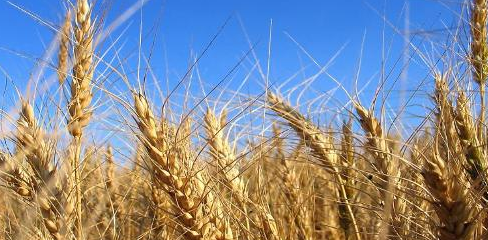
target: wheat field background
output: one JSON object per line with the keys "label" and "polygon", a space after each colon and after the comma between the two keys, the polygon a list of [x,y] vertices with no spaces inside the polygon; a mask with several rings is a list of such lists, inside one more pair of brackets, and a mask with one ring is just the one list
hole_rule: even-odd
{"label": "wheat field background", "polygon": [[[123,11],[112,21],[105,21],[111,1],[67,0],[58,24],[50,24],[30,11],[15,4],[10,5],[53,31],[52,39],[42,56],[36,59],[35,70],[25,85],[8,76],[8,69],[0,68],[8,88],[13,89],[14,101],[10,103],[4,90],[1,109],[0,180],[0,239],[128,239],[227,239],[309,240],[330,239],[364,240],[369,239],[439,239],[443,240],[488,239],[488,148],[485,86],[488,76],[488,53],[487,30],[488,0],[459,1],[461,8],[453,22],[442,36],[442,43],[428,51],[412,41],[407,46],[413,59],[424,68],[425,79],[408,93],[392,90],[401,83],[402,66],[380,69],[370,93],[328,75],[326,64],[309,76],[297,74],[284,81],[276,81],[269,77],[269,63],[257,61],[254,50],[257,45],[270,43],[249,42],[249,48],[214,82],[200,78],[200,59],[211,53],[214,42],[222,33],[232,15],[217,28],[204,46],[191,56],[184,73],[175,80],[159,79],[152,66],[152,45],[145,51],[141,44],[129,47],[137,62],[119,53],[118,45],[126,36],[113,30],[127,23],[128,15],[138,14],[140,1]],[[318,75],[327,75],[336,87],[311,94]],[[245,89],[248,73],[256,71],[261,77],[250,91]],[[231,80],[240,65],[250,65],[242,80]],[[145,35],[142,30],[137,38],[156,44],[156,31]],[[369,58],[360,54],[358,62]]]}

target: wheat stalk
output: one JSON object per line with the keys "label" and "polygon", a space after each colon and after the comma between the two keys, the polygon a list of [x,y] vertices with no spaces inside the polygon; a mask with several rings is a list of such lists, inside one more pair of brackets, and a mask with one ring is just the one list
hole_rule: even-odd
{"label": "wheat stalk", "polygon": [[[357,198],[356,187],[356,180],[357,176],[355,175],[353,170],[355,166],[353,138],[352,125],[352,118],[347,122],[343,122],[342,131],[341,148],[341,152],[340,156],[344,167],[342,169],[342,175],[346,183],[345,188],[348,197],[352,199]],[[344,229],[346,229],[346,238],[350,235],[349,231],[351,224],[351,219],[348,214],[347,207],[343,204],[339,204],[340,217],[340,222]]]}

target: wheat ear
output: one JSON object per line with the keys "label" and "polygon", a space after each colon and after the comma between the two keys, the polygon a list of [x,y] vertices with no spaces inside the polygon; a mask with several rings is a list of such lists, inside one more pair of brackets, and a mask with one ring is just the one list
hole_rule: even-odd
{"label": "wheat ear", "polygon": [[52,164],[52,152],[44,138],[42,129],[37,124],[32,106],[28,101],[22,100],[22,106],[19,119],[18,118],[17,125],[18,129],[16,145],[17,151],[23,153],[37,178],[43,181],[42,184],[48,183],[54,174],[55,170]]}
{"label": "wheat ear", "polygon": [[158,129],[153,114],[145,97],[141,94],[134,94],[134,103],[136,114],[136,121],[139,128],[142,133],[141,140],[145,146],[154,167],[154,184],[160,189],[166,192],[170,198],[175,211],[174,216],[182,228],[183,235],[189,239],[204,239],[209,236],[220,235],[222,233],[215,233],[215,223],[209,222],[213,219],[204,216],[204,210],[202,205],[206,202],[204,194],[205,188],[205,181],[202,172],[198,172],[191,177],[184,179],[183,172],[186,163],[177,152],[176,146],[169,145],[170,139],[164,139],[166,129]]}
{"label": "wheat ear", "polygon": [[65,17],[64,22],[61,28],[60,33],[59,47],[58,60],[57,72],[58,74],[58,80],[60,85],[63,85],[67,77],[68,69],[69,47],[70,42],[71,24],[71,11],[68,10]]}
{"label": "wheat ear", "polygon": [[88,125],[92,113],[89,108],[92,98],[92,93],[90,85],[93,77],[93,68],[92,64],[93,52],[93,28],[90,15],[91,13],[91,9],[87,0],[77,0],[76,19],[76,24],[74,30],[75,40],[74,55],[73,78],[71,89],[71,98],[69,104],[69,114],[70,118],[68,124],[68,129],[71,135],[78,138],[82,137],[82,129]]}
{"label": "wheat ear", "polygon": [[267,99],[269,103],[269,107],[281,117],[288,121],[288,125],[295,130],[300,138],[302,138],[306,145],[312,149],[313,154],[317,157],[324,167],[332,173],[336,179],[339,185],[340,198],[343,200],[354,227],[355,236],[357,240],[361,239],[358,226],[351,206],[349,203],[349,197],[345,188],[345,182],[338,167],[339,163],[339,156],[329,138],[322,133],[319,128],[314,125],[298,112],[276,95],[268,91]]}
{"label": "wheat ear", "polygon": [[403,224],[399,209],[405,206],[401,199],[394,194],[399,183],[400,175],[401,171],[398,170],[399,166],[394,166],[394,164],[398,165],[398,163],[393,161],[394,160],[392,151],[388,144],[387,138],[384,133],[380,122],[371,111],[362,106],[359,102],[354,102],[354,107],[358,116],[361,127],[366,134],[366,140],[365,149],[373,158],[372,164],[379,173],[380,182],[374,181],[374,183],[379,190],[384,207],[383,212],[385,218],[390,218],[388,222],[392,221],[392,226],[388,226],[388,224],[382,223],[380,226],[380,238],[384,238],[388,235],[388,231],[398,233],[402,228]]}
{"label": "wheat ear", "polygon": [[355,109],[359,117],[360,124],[366,135],[367,142],[366,143],[366,150],[373,156],[375,160],[373,163],[376,169],[380,174],[381,182],[377,183],[383,196],[386,192],[390,181],[390,177],[393,173],[391,151],[388,145],[381,126],[379,121],[374,117],[372,113],[360,104],[358,103],[354,103]]}
{"label": "wheat ear", "polygon": [[245,184],[241,176],[237,167],[237,160],[228,142],[224,137],[223,127],[226,125],[225,114],[221,116],[220,120],[218,120],[214,113],[208,108],[205,118],[205,127],[210,148],[210,153],[213,159],[218,163],[219,171],[221,171],[226,182],[232,191],[236,193],[240,202],[245,202],[247,197],[247,193],[245,188]]}
{"label": "wheat ear", "polygon": [[488,57],[487,34],[487,24],[488,4],[488,0],[473,0],[472,4],[471,13],[470,25],[471,29],[471,59],[473,67],[473,71],[474,79],[479,85],[484,85],[488,76]]}
{"label": "wheat ear", "polygon": [[486,182],[484,174],[486,169],[485,156],[482,145],[478,139],[478,135],[476,133],[476,129],[474,125],[471,113],[469,101],[466,96],[464,92],[461,91],[458,96],[457,101],[455,115],[455,121],[460,144],[463,150],[466,159],[469,165],[468,171],[473,181],[478,181],[480,176],[482,179],[482,186],[478,189],[484,189]]}
{"label": "wheat ear", "polygon": [[44,224],[53,239],[59,240],[64,238],[65,234],[63,229],[66,218],[71,212],[72,208],[70,204],[61,205],[64,196],[61,190],[54,187],[53,191],[50,186],[56,184],[58,174],[52,163],[53,155],[49,146],[44,138],[42,129],[37,124],[33,109],[29,102],[22,100],[22,106],[19,118],[17,122],[18,129],[17,138],[17,150],[22,152],[33,171],[37,179],[35,189],[37,191],[36,198],[42,214]]}
{"label": "wheat ear", "polygon": [[434,198],[433,206],[441,224],[438,228],[439,240],[454,240],[473,239],[474,231],[476,227],[476,222],[473,218],[475,209],[467,193],[467,187],[463,185],[460,176],[463,176],[456,163],[452,164],[448,164],[441,156],[437,147],[437,142],[434,147],[435,152],[430,156],[426,157],[426,160],[422,174],[424,176],[425,182],[430,192]]}
{"label": "wheat ear", "polygon": [[478,137],[480,141],[484,134],[485,114],[485,106],[486,102],[485,97],[485,92],[486,80],[488,76],[488,59],[487,24],[488,4],[488,0],[473,0],[472,4],[470,24],[471,30],[471,63],[473,67],[473,77],[476,83],[479,85],[481,102],[480,116],[478,122]]}
{"label": "wheat ear", "polygon": [[118,187],[116,183],[115,176],[115,165],[112,147],[108,146],[106,150],[105,157],[105,168],[106,186],[108,194],[107,195],[108,200],[106,202],[106,210],[108,217],[106,220],[107,224],[106,224],[108,233],[105,233],[105,238],[111,240],[117,239],[118,235],[119,226],[121,223],[121,217],[124,213],[124,207],[120,196],[118,192]]}
{"label": "wheat ear", "polygon": [[[209,152],[213,159],[217,164],[221,178],[228,189],[232,192],[232,196],[236,196],[238,204],[239,204],[241,209],[245,214],[247,211],[248,195],[244,180],[239,171],[238,166],[238,160],[224,135],[224,131],[223,129],[227,123],[226,114],[224,113],[218,118],[212,110],[207,109],[204,120],[207,137],[207,141],[209,144]],[[246,228],[249,229],[250,225],[248,218],[246,218]]]}
{"label": "wheat ear", "polygon": [[73,136],[74,154],[72,159],[71,166],[74,172],[73,180],[75,188],[74,197],[75,207],[75,235],[78,239],[82,238],[82,198],[80,176],[80,162],[81,148],[83,128],[87,126],[91,118],[92,112],[89,108],[92,98],[92,93],[90,84],[93,77],[93,28],[91,20],[91,8],[87,0],[77,0],[76,13],[74,32],[75,40],[74,53],[73,80],[71,84],[71,98],[68,104],[69,115],[68,124],[68,131]]}
{"label": "wheat ear", "polygon": [[[279,167],[281,170],[281,179],[285,188],[284,194],[288,203],[290,204],[293,211],[291,218],[290,228],[297,228],[296,233],[299,240],[308,240],[313,239],[313,229],[311,229],[314,223],[307,222],[307,210],[305,206],[302,206],[304,195],[301,193],[300,178],[299,174],[291,163],[286,157],[284,153],[284,146],[283,139],[280,135],[280,130],[277,124],[273,124],[273,138],[275,142],[275,148],[277,149],[276,158],[280,163]],[[296,155],[300,152],[301,144],[299,144],[296,149],[294,155]],[[291,159],[292,161],[299,156],[295,156]],[[288,211],[285,217],[288,217]]]}
{"label": "wheat ear", "polygon": [[[356,179],[357,177],[354,172],[355,165],[354,152],[353,138],[352,125],[352,118],[347,121],[348,122],[343,122],[342,131],[341,148],[341,152],[340,154],[343,166],[342,171],[342,175],[346,183],[345,187],[348,198],[354,199],[357,197],[356,188]],[[347,208],[344,204],[340,204],[339,207],[340,215],[339,217],[340,223],[345,230],[346,228],[346,238],[350,235],[349,231],[351,224],[351,220],[349,214],[348,216]]]}

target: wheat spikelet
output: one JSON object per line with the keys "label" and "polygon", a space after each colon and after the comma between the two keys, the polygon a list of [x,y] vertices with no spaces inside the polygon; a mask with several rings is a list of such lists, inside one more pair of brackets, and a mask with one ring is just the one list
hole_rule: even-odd
{"label": "wheat spikelet", "polygon": [[[234,153],[224,135],[223,129],[227,122],[225,112],[219,119],[212,110],[207,109],[204,120],[205,122],[205,127],[207,134],[207,141],[209,144],[210,154],[217,164],[219,173],[222,177],[224,183],[228,189],[232,192],[231,196],[236,196],[239,206],[245,214],[247,211],[248,197],[247,190],[245,186],[244,180],[239,172],[237,159]],[[232,229],[221,229],[221,232],[232,233]],[[246,217],[246,228],[249,229],[249,223]]]}
{"label": "wheat spikelet", "polygon": [[106,171],[105,169],[106,175],[106,185],[109,191],[114,190],[115,186],[114,187],[115,169],[113,155],[113,151],[111,146],[108,146],[106,150],[105,156],[106,162]]}
{"label": "wheat spikelet", "polygon": [[264,233],[265,239],[274,240],[281,240],[281,238],[279,234],[275,219],[268,209],[266,209],[262,206],[258,206],[259,217],[261,221],[262,226]]}
{"label": "wheat spikelet", "polygon": [[299,137],[304,138],[306,145],[312,148],[314,154],[317,155],[326,168],[334,172],[339,172],[338,167],[339,162],[338,155],[336,151],[330,142],[327,136],[323,135],[321,131],[298,112],[295,110],[276,95],[270,92],[268,95],[268,101],[270,105],[270,108],[283,118],[287,120],[289,124],[297,133]]}
{"label": "wheat spikelet", "polygon": [[[281,239],[273,216],[265,207],[260,206],[249,200],[247,191],[244,180],[238,169],[237,159],[226,138],[225,139],[223,129],[227,123],[226,114],[225,110],[221,117],[217,117],[214,112],[209,109],[208,108],[204,119],[207,138],[210,148],[210,154],[219,167],[219,173],[221,173],[223,181],[229,190],[231,190],[233,196],[235,196],[238,204],[243,212],[247,214],[248,205],[253,206],[256,210],[264,231],[264,235],[269,239]],[[248,217],[244,216],[246,231],[249,231],[250,225]],[[220,232],[231,233],[231,229],[224,229]]]}
{"label": "wheat spikelet", "polygon": [[119,226],[122,221],[121,217],[124,213],[124,207],[122,203],[122,200],[118,191],[118,187],[115,178],[115,165],[113,157],[113,151],[111,146],[108,146],[105,153],[105,175],[106,179],[105,183],[108,194],[106,194],[107,199],[106,201],[105,212],[106,218],[102,220],[104,225],[106,228],[105,239],[113,240],[118,238]]}
{"label": "wheat spikelet", "polygon": [[486,80],[488,76],[488,62],[487,29],[488,0],[473,0],[472,4],[470,24],[471,30],[471,51],[470,60],[473,70],[473,80],[479,85],[481,106],[479,119],[478,122],[478,137],[481,142],[485,136],[484,133],[485,114],[486,108],[485,92]]}
{"label": "wheat spikelet", "polygon": [[7,163],[5,167],[5,173],[2,177],[10,186],[14,191],[22,197],[32,201],[35,195],[34,191],[35,187],[31,177],[28,173],[19,166],[17,166],[11,163]]}
{"label": "wheat spikelet", "polygon": [[[352,169],[355,168],[354,149],[353,141],[352,122],[352,118],[348,121],[343,123],[342,129],[341,150],[340,156],[342,161],[343,169],[342,167],[341,175],[344,177],[346,193],[349,198],[353,199],[357,198],[356,185],[357,177]],[[339,204],[340,217],[340,222],[342,226],[346,231],[346,238],[350,235],[351,221],[349,214],[348,216],[347,207],[343,204]]]}
{"label": "wheat spikelet", "polygon": [[439,142],[443,150],[439,152],[441,153],[443,158],[448,151],[453,151],[459,154],[461,145],[459,142],[458,134],[456,131],[456,121],[455,117],[456,115],[454,107],[451,99],[448,94],[450,92],[447,81],[448,75],[447,73],[441,74],[436,72],[434,76],[435,83],[434,96],[433,96],[436,109],[435,114],[436,121],[435,126],[436,134],[440,136],[443,141]]}
{"label": "wheat spikelet", "polygon": [[[35,139],[31,135],[27,134],[23,136],[24,131],[19,130],[16,136],[15,142],[16,152],[15,156],[11,157],[4,153],[5,152],[0,152],[0,175],[1,179],[5,181],[8,186],[20,196],[30,201],[34,199],[35,195],[35,185],[36,181],[32,178],[31,174],[28,173],[23,165],[19,160],[31,150],[22,149],[22,142],[28,142],[32,143]],[[20,125],[17,127],[20,129],[24,126]]]}
{"label": "wheat spikelet", "polygon": [[37,125],[32,106],[26,101],[22,100],[22,107],[17,124],[18,131],[16,144],[17,152],[21,152],[26,157],[27,161],[32,168],[37,178],[42,181],[41,185],[49,182],[55,171],[54,167],[52,164],[52,150],[49,145],[44,139],[43,132]]}

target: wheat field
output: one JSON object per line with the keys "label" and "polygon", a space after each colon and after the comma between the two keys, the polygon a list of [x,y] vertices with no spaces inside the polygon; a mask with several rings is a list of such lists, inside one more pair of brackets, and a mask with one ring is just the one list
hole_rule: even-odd
{"label": "wheat field", "polygon": [[[433,61],[441,63],[428,65],[427,80],[432,88],[418,87],[429,96],[411,95],[428,102],[430,109],[417,115],[418,124],[409,131],[395,131],[399,126],[413,124],[408,119],[399,117],[393,121],[386,114],[380,92],[388,91],[386,84],[379,84],[371,102],[360,101],[359,93],[349,92],[339,112],[330,111],[326,121],[320,121],[323,111],[313,111],[312,103],[288,97],[307,84],[306,79],[297,86],[283,89],[264,81],[259,94],[247,94],[219,82],[201,97],[185,88],[189,83],[188,76],[196,67],[197,58],[174,88],[157,95],[150,91],[159,86],[150,82],[151,72],[145,68],[144,78],[132,79],[117,63],[118,54],[108,55],[100,47],[109,34],[103,26],[104,12],[95,8],[99,1],[77,0],[67,6],[55,30],[51,54],[54,64],[43,65],[54,73],[56,81],[49,84],[37,83],[55,91],[54,95],[45,94],[43,87],[37,87],[31,93],[18,86],[17,101],[1,112],[0,177],[0,239],[118,239],[183,239],[194,240],[241,239],[296,240],[438,239],[443,240],[488,239],[488,151],[485,86],[488,78],[488,53],[487,30],[488,0],[465,1],[467,15],[458,15],[466,40],[448,36],[454,46]],[[126,89],[111,87],[104,82],[111,75],[122,80]],[[310,100],[314,102],[328,101],[329,97],[323,95]],[[112,129],[104,128],[106,121],[111,123]]]}

